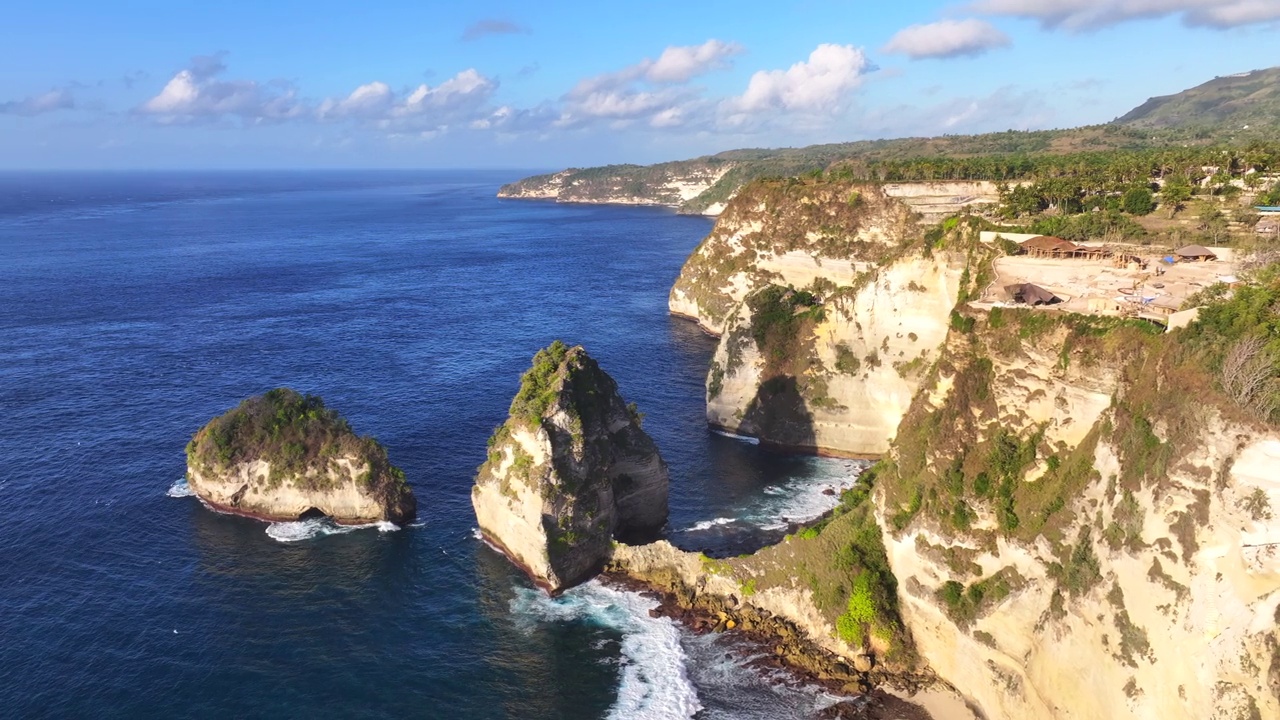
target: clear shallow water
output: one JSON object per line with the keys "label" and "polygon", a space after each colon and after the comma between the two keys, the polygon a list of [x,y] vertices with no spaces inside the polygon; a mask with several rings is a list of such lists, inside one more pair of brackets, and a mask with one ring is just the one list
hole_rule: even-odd
{"label": "clear shallow water", "polygon": [[[842,461],[776,455],[705,430],[701,384],[714,343],[690,324],[666,316],[666,290],[711,222],[650,209],[587,207],[496,200],[492,193],[519,173],[212,174],[0,175],[0,708],[11,717],[370,717],[533,718],[680,717],[702,707],[700,717],[808,717],[824,698],[760,681],[725,638],[696,638],[647,613],[647,600],[592,584],[554,601],[539,595],[509,564],[473,538],[469,484],[531,354],[554,338],[586,345],[641,410],[673,473],[671,539],[684,547],[727,553],[761,542],[835,502],[822,488],[847,485],[857,468]],[[211,513],[182,492],[183,446],[195,428],[242,399],[280,384],[320,394],[361,432],[379,437],[416,490],[421,516],[411,527],[341,531],[320,521],[270,525]]]}

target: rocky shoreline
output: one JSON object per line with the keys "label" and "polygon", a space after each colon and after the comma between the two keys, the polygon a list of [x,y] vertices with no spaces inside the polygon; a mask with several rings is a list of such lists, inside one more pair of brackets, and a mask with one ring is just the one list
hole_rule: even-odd
{"label": "rocky shoreline", "polygon": [[879,667],[870,655],[859,655],[849,661],[819,647],[791,622],[741,602],[737,598],[697,592],[678,583],[673,587],[663,587],[633,577],[618,567],[609,567],[600,577],[601,581],[614,588],[638,593],[657,601],[659,606],[650,611],[652,617],[668,617],[696,634],[732,632],[759,654],[746,664],[775,681],[780,672],[797,685],[818,686],[829,694],[844,698],[822,711],[821,718],[853,720],[945,720],[907,699],[925,690],[955,691],[930,673],[901,674],[889,672]]}

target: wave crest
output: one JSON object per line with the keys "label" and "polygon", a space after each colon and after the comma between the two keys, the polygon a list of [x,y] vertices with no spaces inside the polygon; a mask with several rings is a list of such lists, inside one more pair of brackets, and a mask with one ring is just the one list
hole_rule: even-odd
{"label": "wave crest", "polygon": [[617,698],[608,716],[612,720],[667,720],[677,718],[690,718],[703,709],[687,671],[687,657],[680,640],[680,630],[670,618],[649,616],[649,611],[658,604],[635,593],[615,590],[593,580],[553,598],[537,590],[520,587],[510,604],[518,623],[583,621],[614,629],[623,634],[621,675]]}
{"label": "wave crest", "polygon": [[329,535],[344,534],[358,530],[375,528],[382,532],[391,532],[398,531],[400,527],[388,521],[359,525],[340,525],[329,518],[314,518],[305,520],[270,523],[266,530],[267,535],[280,542],[296,542]]}
{"label": "wave crest", "polygon": [[174,482],[167,490],[165,494],[169,497],[175,498],[192,497],[195,495],[194,491],[191,489],[185,477],[183,477]]}

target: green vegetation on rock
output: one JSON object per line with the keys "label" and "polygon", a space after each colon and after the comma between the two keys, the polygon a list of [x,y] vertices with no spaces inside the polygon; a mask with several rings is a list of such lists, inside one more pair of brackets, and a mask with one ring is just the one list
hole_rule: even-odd
{"label": "green vegetation on rock", "polygon": [[534,355],[530,369],[525,372],[521,379],[521,386],[510,407],[510,416],[537,426],[546,411],[556,399],[560,389],[555,381],[558,372],[570,348],[557,338],[550,346],[539,351]]}
{"label": "green vegetation on rock", "polygon": [[270,463],[268,487],[275,487],[287,480],[304,489],[322,490],[339,481],[340,473],[330,473],[339,458],[352,458],[369,466],[359,479],[367,489],[407,494],[403,471],[390,464],[385,450],[374,438],[357,436],[346,421],[314,395],[303,395],[286,388],[278,388],[242,401],[236,408],[212,420],[193,436],[186,449],[189,465],[207,471],[224,471],[242,463],[261,461]]}
{"label": "green vegetation on rock", "polygon": [[[774,285],[770,285],[747,298],[746,302],[751,311],[751,334],[758,348],[765,357],[768,366],[775,368],[786,363],[790,356],[797,355],[802,330],[811,328],[813,323],[821,322],[825,316],[823,307],[812,293]],[[773,374],[767,370],[766,376]]]}

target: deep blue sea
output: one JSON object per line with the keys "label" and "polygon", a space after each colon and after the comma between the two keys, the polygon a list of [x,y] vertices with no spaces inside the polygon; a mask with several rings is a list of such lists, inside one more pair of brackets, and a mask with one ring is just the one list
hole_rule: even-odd
{"label": "deep blue sea", "polygon": [[[491,429],[500,423],[532,354],[555,338],[584,345],[638,405],[672,472],[670,538],[681,546],[725,555],[777,535],[787,520],[813,516],[832,503],[822,490],[851,482],[852,462],[773,454],[705,429],[702,387],[714,340],[665,312],[668,288],[712,221],[658,210],[497,200],[496,189],[522,172],[233,173],[0,174],[0,718],[52,718],[805,718],[830,701],[818,692],[768,681],[744,665],[750,653],[729,636],[699,637],[647,613],[652,601],[593,582],[552,601],[476,537],[468,491]],[[408,528],[340,529],[321,521],[271,524],[213,513],[183,492],[184,446],[195,429],[244,398],[280,385],[320,395],[362,432],[380,439],[418,497],[419,519]]]}

